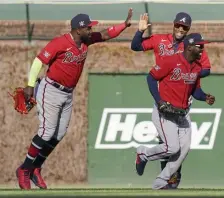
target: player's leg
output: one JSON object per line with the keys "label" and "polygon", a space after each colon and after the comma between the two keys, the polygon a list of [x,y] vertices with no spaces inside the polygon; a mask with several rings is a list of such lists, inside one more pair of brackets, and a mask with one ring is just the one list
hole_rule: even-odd
{"label": "player's leg", "polygon": [[172,175],[176,172],[183,162],[187,155],[190,149],[191,137],[191,125],[189,116],[187,116],[179,125],[179,136],[180,152],[177,153],[177,154],[170,156],[169,160],[166,166],[154,182],[153,184],[153,188],[156,189],[160,189],[164,187],[164,180],[168,181]]}
{"label": "player's leg", "polygon": [[[17,169],[17,175],[20,187],[23,189],[30,189],[30,182],[29,178],[31,173],[33,169],[33,162],[35,158],[36,158],[46,142],[50,140],[54,133],[57,125],[58,116],[60,109],[61,102],[60,97],[54,87],[46,82],[44,78],[40,84],[38,90],[36,98],[37,102],[38,117],[40,122],[39,127],[38,134],[34,136],[23,164]],[[59,98],[56,101],[55,98]]]}
{"label": "player's leg", "polygon": [[[177,171],[171,178],[168,183],[169,183],[172,189],[177,189],[180,183],[182,175],[181,173],[182,165],[181,165]],[[192,105],[193,101],[193,97],[191,96],[190,95],[188,102],[189,107]]]}
{"label": "player's leg", "polygon": [[47,142],[46,143],[43,147],[39,154],[36,158],[33,163],[33,166],[36,168],[31,176],[31,179],[37,187],[43,188],[46,185],[41,175],[40,170],[41,172],[41,167],[47,158],[52,152],[64,136],[68,128],[69,122],[71,117],[72,109],[72,98],[73,94],[71,93],[69,93],[67,97],[67,99],[63,106],[59,116],[58,123],[56,130],[51,140]]}
{"label": "player's leg", "polygon": [[[181,165],[177,171],[171,178],[168,183],[169,183],[169,186],[173,189],[177,189],[181,181],[182,175],[181,171],[182,169],[182,163]],[[191,96],[189,99],[189,105],[190,107],[193,101]],[[190,121],[189,115],[188,114],[187,118]]]}
{"label": "player's leg", "polygon": [[52,139],[46,142],[41,150],[38,155],[33,162],[33,167],[37,168],[41,168],[43,164],[47,158],[55,148],[59,142],[56,138],[52,137]]}
{"label": "player's leg", "polygon": [[35,185],[42,189],[46,189],[47,187],[47,186],[41,174],[42,166],[45,161],[50,154],[55,148],[59,142],[58,140],[53,137],[52,139],[46,142],[40,151],[35,159],[34,158],[33,165],[33,170],[30,175],[30,178]]}
{"label": "player's leg", "polygon": [[47,157],[48,157],[58,144],[64,135],[67,130],[71,116],[72,110],[72,93],[68,94],[70,95],[69,98],[64,105],[62,111],[61,111],[59,116],[58,123],[56,130],[51,140],[47,141],[45,145],[43,147],[39,154],[36,158],[33,163],[33,166],[37,168],[41,168]]}
{"label": "player's leg", "polygon": [[[169,158],[170,157],[167,157],[160,159],[161,172],[165,167],[166,165]],[[163,143],[160,137],[158,135],[159,143],[159,144],[163,144]]]}
{"label": "player's leg", "polygon": [[[138,174],[141,175],[143,174],[146,163],[148,160],[151,161],[160,159],[166,157],[168,157],[178,152],[180,148],[179,143],[178,130],[178,126],[172,121],[165,119],[164,116],[163,116],[158,113],[157,107],[154,107],[152,115],[152,120],[154,124],[163,143],[151,148],[149,148],[145,146],[139,146],[137,149],[136,165],[136,169]],[[165,183],[167,183],[166,180]]]}
{"label": "player's leg", "polygon": [[[174,173],[168,182],[170,187],[173,189],[177,189],[180,183],[181,177],[181,172],[182,164],[179,169],[178,169],[176,173]],[[165,168],[167,163],[169,159],[169,157],[164,157],[166,158],[160,159],[161,172],[164,168]],[[160,144],[162,144],[163,143],[160,137],[158,135],[159,143]]]}
{"label": "player's leg", "polygon": [[69,93],[67,97],[67,99],[63,106],[62,112],[59,119],[59,123],[57,132],[54,134],[54,138],[58,140],[56,141],[61,141],[65,135],[68,129],[69,124],[71,119],[72,110],[73,100],[73,93]]}
{"label": "player's leg", "polygon": [[[167,161],[168,161],[169,157],[165,157],[165,158],[160,159],[160,163],[161,171],[163,170],[166,165]],[[163,144],[163,142],[159,136],[158,135],[159,144]]]}
{"label": "player's leg", "polygon": [[177,171],[177,172],[174,173],[168,182],[169,183],[169,187],[173,189],[177,189],[180,183],[182,176],[181,172],[182,166],[182,164]]}

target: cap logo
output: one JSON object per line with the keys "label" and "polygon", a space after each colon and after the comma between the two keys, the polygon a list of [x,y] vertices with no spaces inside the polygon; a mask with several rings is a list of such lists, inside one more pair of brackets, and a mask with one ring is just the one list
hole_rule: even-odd
{"label": "cap logo", "polygon": [[84,27],[85,25],[84,21],[80,21],[79,24],[82,28],[83,25]]}
{"label": "cap logo", "polygon": [[194,39],[192,38],[191,38],[188,40],[190,44],[194,43]]}
{"label": "cap logo", "polygon": [[183,18],[179,20],[183,22],[186,23],[186,17]]}

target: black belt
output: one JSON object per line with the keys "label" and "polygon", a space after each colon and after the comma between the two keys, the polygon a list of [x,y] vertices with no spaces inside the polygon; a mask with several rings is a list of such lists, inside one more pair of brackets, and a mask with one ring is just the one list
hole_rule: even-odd
{"label": "black belt", "polygon": [[73,92],[73,88],[69,88],[62,85],[56,82],[51,80],[51,82],[49,82],[47,78],[45,78],[46,82],[50,84],[56,88],[64,92],[68,93],[72,93]]}
{"label": "black belt", "polygon": [[71,93],[73,90],[73,88],[71,88],[65,87],[55,82],[51,82],[50,84],[52,85],[56,88],[57,88],[62,91],[67,93]]}

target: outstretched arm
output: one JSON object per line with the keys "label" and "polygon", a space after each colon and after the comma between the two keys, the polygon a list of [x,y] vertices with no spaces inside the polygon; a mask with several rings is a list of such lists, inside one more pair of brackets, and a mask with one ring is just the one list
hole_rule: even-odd
{"label": "outstretched arm", "polygon": [[134,51],[144,51],[144,49],[142,45],[143,38],[142,38],[144,31],[152,24],[148,24],[148,16],[146,12],[145,14],[141,15],[140,16],[139,26],[138,30],[135,35],[132,41],[131,45],[131,49]]}
{"label": "outstretched arm", "polygon": [[132,26],[131,25],[131,21],[132,15],[133,12],[131,7],[128,12],[128,14],[127,18],[124,23],[118,24],[108,28],[101,31],[100,31],[102,38],[102,40],[106,40],[105,41],[116,37],[124,30],[128,27]]}

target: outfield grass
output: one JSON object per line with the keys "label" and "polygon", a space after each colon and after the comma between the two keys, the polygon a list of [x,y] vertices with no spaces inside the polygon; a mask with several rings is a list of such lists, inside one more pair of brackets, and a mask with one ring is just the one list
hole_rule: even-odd
{"label": "outfield grass", "polygon": [[167,190],[154,190],[143,188],[144,189],[138,188],[77,188],[73,189],[59,189],[37,190],[33,190],[25,191],[17,189],[0,189],[0,196],[8,196],[6,197],[15,196],[39,196],[43,197],[50,196],[79,196],[77,195],[84,196],[136,196],[134,197],[143,196],[195,196],[199,196],[203,197],[210,196],[214,197],[217,196],[224,196],[224,189],[189,189]]}

